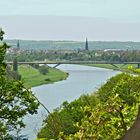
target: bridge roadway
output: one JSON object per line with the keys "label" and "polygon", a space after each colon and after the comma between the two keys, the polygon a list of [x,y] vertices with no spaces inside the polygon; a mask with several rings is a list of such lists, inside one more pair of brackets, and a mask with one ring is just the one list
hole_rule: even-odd
{"label": "bridge roadway", "polygon": [[[35,61],[31,62],[16,62],[19,64],[126,64],[124,65],[129,64],[140,64],[140,62],[117,62],[103,61]],[[13,64],[13,62],[5,62],[8,64]]]}
{"label": "bridge roadway", "polygon": [[[109,64],[114,66],[115,67],[120,68],[127,64],[137,64],[139,69],[140,67],[140,62],[115,62],[111,61],[113,62],[107,61],[35,61],[31,62],[16,62],[19,64],[57,64],[53,67],[56,67],[60,65],[61,64]],[[13,62],[5,62],[8,64],[13,64]],[[117,66],[116,64],[123,64],[121,66]]]}

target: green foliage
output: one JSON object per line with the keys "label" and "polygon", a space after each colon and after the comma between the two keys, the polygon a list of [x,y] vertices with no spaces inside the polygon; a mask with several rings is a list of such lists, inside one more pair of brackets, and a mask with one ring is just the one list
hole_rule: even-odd
{"label": "green foliage", "polygon": [[11,80],[9,79],[21,80],[21,75],[17,72],[19,71],[13,71],[10,66],[6,66],[6,77],[8,81],[8,79]]}
{"label": "green foliage", "polygon": [[1,27],[0,30],[0,39],[2,42],[3,38],[4,33],[5,34],[3,30],[2,29]]}
{"label": "green foliage", "polygon": [[44,66],[41,66],[38,68],[40,73],[44,75],[46,75],[49,71],[49,70],[48,66],[42,65]]}
{"label": "green foliage", "polygon": [[39,64],[33,64],[32,67],[36,69],[39,69]]}
{"label": "green foliage", "polygon": [[10,72],[11,76],[16,80],[21,80],[21,76],[18,72],[18,67],[17,58],[15,57],[13,61],[13,71]]}
{"label": "green foliage", "polygon": [[[8,47],[6,43],[2,43],[2,45],[0,45],[0,138],[9,140],[10,139],[9,134],[10,131],[15,131],[19,132],[25,125],[23,122],[23,117],[28,114],[32,114],[37,113],[37,109],[39,105],[39,104],[36,100],[36,99],[30,90],[28,90],[24,87],[22,82],[11,78],[12,79],[8,79],[6,73],[6,65],[4,62],[4,58],[6,51],[6,50]],[[0,35],[3,35],[3,33],[1,34],[0,32]]]}
{"label": "green foliage", "polygon": [[58,139],[60,131],[61,132],[63,132],[63,134],[68,135],[68,134],[72,134],[76,133],[79,129],[78,128],[75,124],[76,123],[81,121],[81,120],[84,116],[83,110],[84,106],[89,105],[93,106],[99,101],[93,96],[86,95],[82,96],[78,99],[70,103],[66,102],[66,101],[58,108],[52,113],[44,120],[44,126],[38,134],[38,138],[45,138],[50,139],[55,138],[53,139]]}
{"label": "green foliage", "polygon": [[77,100],[76,100],[71,103],[64,102],[60,108],[51,114],[54,119],[61,119],[61,121],[56,125],[58,129],[57,128],[57,133],[53,134],[50,130],[50,124],[55,124],[56,122],[55,120],[53,123],[50,121],[50,114],[44,122],[44,126],[41,130],[38,135],[39,138],[45,138],[49,139],[53,138],[56,139],[77,140],[81,139],[86,140],[86,139],[99,140],[116,140],[120,138],[132,125],[136,117],[139,104],[140,100],[140,77],[122,73],[112,78],[95,93],[92,95],[83,96]]}
{"label": "green foliage", "polygon": [[[2,62],[4,62],[5,52],[6,54],[6,49],[10,47],[5,43],[2,42],[2,45],[0,45],[0,75],[4,75],[5,74],[6,64]],[[0,37],[1,37],[1,36],[0,35]]]}
{"label": "green foliage", "polygon": [[17,58],[14,58],[13,63],[13,71],[18,71],[18,69]]}
{"label": "green foliage", "polygon": [[135,74],[140,74],[140,68],[134,68],[136,69],[133,68],[131,69],[129,69],[129,71]]}

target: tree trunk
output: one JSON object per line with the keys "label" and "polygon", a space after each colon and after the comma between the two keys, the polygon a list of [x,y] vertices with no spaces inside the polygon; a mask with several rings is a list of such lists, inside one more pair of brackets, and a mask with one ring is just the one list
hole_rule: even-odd
{"label": "tree trunk", "polygon": [[134,123],[130,129],[123,135],[125,136],[121,136],[123,137],[119,140],[140,140],[140,105],[139,107],[138,114],[136,119]]}

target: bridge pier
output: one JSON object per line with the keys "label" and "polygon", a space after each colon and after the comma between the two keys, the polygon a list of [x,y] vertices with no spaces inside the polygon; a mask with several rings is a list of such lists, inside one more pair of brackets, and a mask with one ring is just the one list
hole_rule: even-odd
{"label": "bridge pier", "polygon": [[113,66],[114,66],[114,67],[119,69],[120,67],[114,64],[110,64]]}
{"label": "bridge pier", "polygon": [[138,62],[137,67],[138,68],[140,68],[140,64]]}
{"label": "bridge pier", "polygon": [[57,64],[54,66],[52,67],[54,68],[58,67],[60,64],[59,62],[58,64]]}
{"label": "bridge pier", "polygon": [[123,64],[119,66],[118,66],[112,63],[111,62],[112,67],[113,65],[114,67],[119,69],[126,65],[127,64]]}

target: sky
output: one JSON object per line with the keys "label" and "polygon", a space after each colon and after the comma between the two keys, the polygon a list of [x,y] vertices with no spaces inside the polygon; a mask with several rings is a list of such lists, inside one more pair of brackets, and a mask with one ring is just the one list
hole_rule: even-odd
{"label": "sky", "polygon": [[111,40],[116,41],[114,40],[127,41],[127,40],[134,41],[140,41],[140,12],[139,8],[140,2],[139,0],[0,0],[0,26],[5,30],[7,39],[21,39],[44,40],[83,40],[87,37],[90,40]]}

